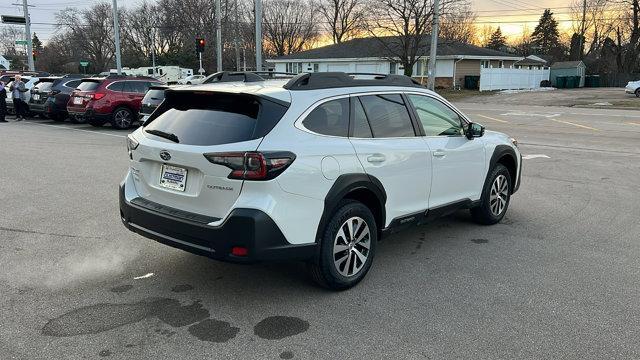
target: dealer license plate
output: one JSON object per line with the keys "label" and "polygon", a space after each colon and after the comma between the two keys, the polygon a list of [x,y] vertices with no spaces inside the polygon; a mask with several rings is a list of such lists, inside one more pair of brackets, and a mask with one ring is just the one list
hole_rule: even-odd
{"label": "dealer license plate", "polygon": [[160,186],[170,189],[180,191],[185,191],[186,185],[187,173],[186,169],[168,165],[164,164],[162,167],[160,182]]}
{"label": "dealer license plate", "polygon": [[77,105],[81,105],[83,102],[83,98],[81,97],[74,97],[73,103]]}
{"label": "dealer license plate", "polygon": [[40,100],[40,95],[38,94],[34,94],[33,96],[33,100],[37,101]]}

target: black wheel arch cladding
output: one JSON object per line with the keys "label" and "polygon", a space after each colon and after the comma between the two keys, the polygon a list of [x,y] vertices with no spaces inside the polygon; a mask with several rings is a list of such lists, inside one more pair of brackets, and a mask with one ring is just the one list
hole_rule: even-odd
{"label": "black wheel arch cladding", "polygon": [[[518,173],[517,175],[518,166],[517,157],[515,150],[511,146],[505,145],[498,145],[494,150],[492,155],[487,173],[487,178],[492,170],[499,162],[503,165],[509,170],[510,176],[510,191],[513,193],[516,185]],[[485,186],[487,186],[488,177],[485,181]]]}
{"label": "black wheel arch cladding", "polygon": [[373,214],[378,226],[378,232],[384,227],[386,213],[385,212],[385,206],[387,198],[386,192],[381,182],[375,177],[370,175],[354,173],[355,174],[343,174],[338,177],[325,197],[324,208],[318,227],[316,235],[316,243],[322,235],[322,232],[336,210],[341,200],[347,198],[356,200],[360,200],[357,196],[353,197],[349,194],[359,194],[357,195],[369,194],[373,194],[373,199],[369,198],[363,202],[366,206],[375,205],[375,209],[370,209]]}

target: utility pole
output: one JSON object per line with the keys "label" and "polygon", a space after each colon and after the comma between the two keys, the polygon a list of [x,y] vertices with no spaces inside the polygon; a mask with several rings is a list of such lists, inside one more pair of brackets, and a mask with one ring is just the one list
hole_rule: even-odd
{"label": "utility pole", "polygon": [[121,60],[120,43],[119,24],[118,13],[117,0],[113,0],[112,10],[113,12],[114,27],[115,47],[116,64],[117,70],[117,74],[120,75],[122,74],[122,67]]}
{"label": "utility pole", "polygon": [[427,85],[428,89],[433,91],[435,89],[436,65],[437,48],[438,38],[438,33],[439,15],[440,11],[439,6],[439,0],[434,0],[434,11],[432,28],[431,41],[428,70],[428,81]]}
{"label": "utility pole", "polygon": [[156,28],[153,28],[152,33],[151,45],[152,53],[152,61],[153,73],[153,77],[156,78],[156,70],[155,51],[155,46]]}
{"label": "utility pole", "polygon": [[241,69],[240,61],[239,40],[240,35],[239,26],[238,4],[238,0],[235,0],[235,10],[234,8],[235,14],[235,37],[234,44],[235,48],[236,66],[236,71],[240,71]]}
{"label": "utility pole", "polygon": [[262,71],[262,0],[255,0],[255,22],[256,44],[256,71]]}
{"label": "utility pole", "polygon": [[215,8],[216,14],[215,13],[216,20],[216,51],[217,69],[218,73],[222,71],[222,48],[221,25],[221,0],[216,0]]}
{"label": "utility pole", "polygon": [[28,0],[23,0],[23,9],[25,20],[25,30],[27,45],[27,55],[29,70],[31,71],[35,71],[35,66],[33,56],[33,48],[32,37],[30,27],[29,9]]}
{"label": "utility pole", "polygon": [[582,16],[581,35],[579,41],[579,48],[580,54],[579,59],[582,60],[584,55],[584,48],[583,50],[585,37],[586,28],[585,30],[586,18],[586,14],[587,0],[583,0],[583,12]]}

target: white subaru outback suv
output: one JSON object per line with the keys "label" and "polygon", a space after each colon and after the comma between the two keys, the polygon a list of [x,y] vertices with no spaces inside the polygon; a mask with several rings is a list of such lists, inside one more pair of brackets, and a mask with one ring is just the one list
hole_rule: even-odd
{"label": "white subaru outback suv", "polygon": [[521,173],[521,156],[514,140],[503,134],[489,131],[471,121],[444,99],[404,76],[390,75],[364,79],[342,73],[314,73],[300,75],[288,80],[197,86],[166,91],[166,99],[142,126],[128,137],[130,168],[120,187],[120,217],[128,229],[165,244],[214,259],[243,263],[274,260],[303,260],[308,262],[312,277],[323,286],[333,289],[346,289],[358,283],[372,266],[378,240],[385,234],[465,208],[470,209],[474,219],[483,224],[495,224],[505,216],[512,195],[519,188]]}

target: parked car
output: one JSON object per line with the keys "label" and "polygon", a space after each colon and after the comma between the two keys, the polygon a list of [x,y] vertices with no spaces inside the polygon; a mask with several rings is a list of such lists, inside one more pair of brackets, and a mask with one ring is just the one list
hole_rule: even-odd
{"label": "parked car", "polygon": [[627,86],[625,88],[625,92],[628,94],[635,94],[636,97],[640,97],[640,81],[630,81],[632,82],[628,82]]}
{"label": "parked car", "polygon": [[40,79],[31,90],[31,98],[29,102],[30,108],[33,113],[38,115],[45,116],[55,121],[64,121],[68,116],[66,107],[70,94],[81,82],[82,75],[78,74],[68,74],[68,75],[53,77],[44,77]]}
{"label": "parked car", "polygon": [[200,84],[205,79],[205,75],[191,75],[177,81],[177,84],[187,85],[196,84]]}
{"label": "parked car", "polygon": [[165,244],[214,259],[243,263],[274,260],[305,260],[313,278],[322,285],[332,289],[346,289],[358,283],[371,268],[380,236],[465,208],[469,208],[474,219],[483,224],[496,224],[505,216],[512,196],[520,186],[522,160],[516,141],[501,133],[485,130],[440,96],[402,75],[389,75],[372,79],[353,78],[343,73],[314,73],[300,75],[288,81],[274,80],[253,84],[204,85],[167,90],[164,102],[141,127],[128,136],[129,171],[120,186],[120,217],[128,229]]}
{"label": "parked car", "polygon": [[115,75],[104,78],[84,78],[78,86],[72,93],[67,104],[67,110],[72,121],[78,123],[86,122],[98,128],[108,122],[116,129],[128,129],[137,121],[142,99],[150,86],[163,84],[152,78],[119,76]]}
{"label": "parked car", "polygon": [[144,123],[154,110],[161,104],[165,97],[165,90],[169,89],[169,86],[165,85],[154,85],[149,88],[141,102],[141,106],[139,114],[140,123]]}
{"label": "parked car", "polygon": [[[31,96],[30,91],[38,80],[40,78],[27,76],[22,76],[22,80],[25,84],[25,89],[30,90],[24,93],[25,97],[25,101],[28,106]],[[12,95],[9,90],[15,78],[11,77],[6,85],[7,91],[7,112],[10,114],[14,114],[15,112]],[[28,107],[27,109],[27,113],[31,113]]]}

